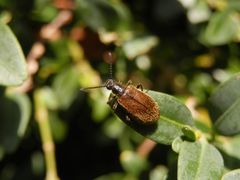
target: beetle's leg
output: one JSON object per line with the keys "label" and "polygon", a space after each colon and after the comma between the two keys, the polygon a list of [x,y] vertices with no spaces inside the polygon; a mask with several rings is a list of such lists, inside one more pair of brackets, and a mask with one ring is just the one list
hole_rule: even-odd
{"label": "beetle's leg", "polygon": [[114,111],[117,109],[118,104],[117,100],[113,105],[112,108]]}
{"label": "beetle's leg", "polygon": [[136,87],[137,89],[141,89],[141,91],[143,91],[143,87],[142,84],[138,84]]}
{"label": "beetle's leg", "polygon": [[132,84],[132,81],[130,79],[127,83],[127,86]]}
{"label": "beetle's leg", "polygon": [[125,117],[127,121],[131,121],[128,115],[125,116]]}
{"label": "beetle's leg", "polygon": [[109,104],[112,109],[115,110],[116,110],[118,104],[117,99],[117,97],[113,94],[111,93],[107,102],[107,104]]}
{"label": "beetle's leg", "polygon": [[115,95],[112,93],[110,93],[109,100],[110,101],[114,99],[115,99]]}

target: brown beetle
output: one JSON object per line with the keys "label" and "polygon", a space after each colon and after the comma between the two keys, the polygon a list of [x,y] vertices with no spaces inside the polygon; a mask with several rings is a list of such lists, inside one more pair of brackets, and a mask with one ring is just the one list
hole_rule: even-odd
{"label": "brown beetle", "polygon": [[[142,86],[139,86],[135,87],[129,83],[127,85],[123,85],[119,83],[118,83],[111,78],[106,81],[105,85],[95,87],[83,88],[83,90],[97,88],[106,87],[107,89],[112,91],[112,93],[116,96],[110,96],[110,98],[108,102],[108,105],[114,99],[116,100],[113,105],[109,105],[111,106],[111,108],[115,111],[119,105],[120,106],[131,116],[131,119],[126,114],[126,120],[130,120],[134,120],[142,124],[152,124],[156,122],[159,119],[160,115],[158,104],[148,95],[142,91],[141,91],[137,88]],[[112,69],[111,64],[110,65],[110,77],[112,77],[111,73]]]}
{"label": "brown beetle", "polygon": [[[152,124],[156,122],[159,118],[160,115],[159,110],[158,104],[148,95],[142,91],[133,86],[128,83],[127,85],[123,85],[114,81],[113,79],[108,79],[110,80],[107,80],[105,85],[108,90],[112,90],[112,93],[116,95],[116,97],[111,97],[109,100],[110,101],[114,98],[116,99],[115,103],[111,106],[113,110],[117,110],[116,109],[119,104],[127,113],[131,115],[132,119],[137,121],[143,124]],[[126,119],[130,121],[130,119],[127,115]]]}

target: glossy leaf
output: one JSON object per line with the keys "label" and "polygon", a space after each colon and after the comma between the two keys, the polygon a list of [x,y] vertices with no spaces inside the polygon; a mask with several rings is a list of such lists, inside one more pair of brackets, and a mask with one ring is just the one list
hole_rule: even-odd
{"label": "glossy leaf", "polygon": [[214,125],[218,132],[225,135],[233,135],[239,133],[240,131],[239,111],[240,109],[240,73],[238,73],[230,79],[218,87],[214,93],[211,96],[209,100],[210,106],[210,112],[211,118],[215,121]]}
{"label": "glossy leaf", "polygon": [[224,175],[221,180],[235,180],[240,179],[240,169],[236,169],[236,170],[231,171],[225,174]]}
{"label": "glossy leaf", "polygon": [[31,109],[30,102],[27,96],[22,94],[9,94],[11,95],[1,97],[0,104],[1,123],[0,130],[0,144],[4,149],[5,151],[9,153],[14,151],[18,145],[20,140],[24,135],[30,118],[31,113],[30,115]]}
{"label": "glossy leaf", "polygon": [[12,32],[7,25],[0,23],[0,85],[4,85],[8,86],[13,85],[19,85],[23,83],[23,82],[27,77],[27,69],[24,56],[21,48],[16,38]]}
{"label": "glossy leaf", "polygon": [[194,142],[188,142],[186,141],[181,144],[181,147],[179,152],[178,165],[178,180],[180,180],[205,179],[218,180],[221,178],[223,171],[223,160],[221,155],[217,149],[206,141],[207,140],[202,139],[201,140]]}
{"label": "glossy leaf", "polygon": [[[177,99],[172,96],[166,95],[167,94],[151,91],[146,92],[158,103],[160,110],[160,117],[156,124],[148,125],[142,125],[130,120],[130,121],[126,119],[127,112],[124,112],[120,106],[118,106],[115,112],[124,122],[130,126],[135,130],[144,136],[145,136],[159,143],[166,144],[171,144],[172,142],[175,138],[183,135],[182,129],[188,125],[193,126],[193,119],[191,113],[184,104],[183,104]],[[110,102],[110,107],[113,102]]]}
{"label": "glossy leaf", "polygon": [[226,10],[225,11],[221,11],[217,12],[212,16],[208,25],[202,35],[202,41],[207,44],[212,45],[222,45],[227,43],[233,40],[236,36],[238,31],[240,21],[239,23],[239,21],[232,11]]}

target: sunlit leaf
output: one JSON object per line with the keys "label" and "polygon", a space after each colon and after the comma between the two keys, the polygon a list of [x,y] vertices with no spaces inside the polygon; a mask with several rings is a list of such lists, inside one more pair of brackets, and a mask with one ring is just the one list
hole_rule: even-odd
{"label": "sunlit leaf", "polygon": [[240,179],[240,169],[236,169],[236,170],[231,171],[225,174],[224,175],[221,180],[235,180]]}
{"label": "sunlit leaf", "polygon": [[16,38],[12,32],[7,25],[3,24],[0,21],[0,84],[9,86],[12,85],[19,85],[23,83],[23,82],[27,77],[27,69],[24,56],[21,48]]}
{"label": "sunlit leaf", "polygon": [[157,45],[158,41],[157,37],[151,36],[144,35],[146,36],[137,37],[128,41],[123,44],[123,49],[126,55],[129,59],[131,59],[148,52],[150,49]]}
{"label": "sunlit leaf", "polygon": [[223,171],[223,160],[221,155],[216,148],[203,139],[199,140],[201,141],[192,142],[188,142],[186,141],[181,144],[181,149],[180,147],[178,162],[178,178],[179,180],[196,179],[205,179],[218,180],[221,178]]}
{"label": "sunlit leaf", "polygon": [[200,23],[205,21],[209,19],[211,12],[209,6],[208,7],[207,2],[203,1],[197,1],[197,3],[195,5],[190,8],[189,9],[188,13],[187,14],[189,21],[194,24]]}
{"label": "sunlit leaf", "polygon": [[164,166],[158,166],[154,168],[150,173],[150,180],[166,180],[168,176],[167,177],[168,173],[168,169]]}

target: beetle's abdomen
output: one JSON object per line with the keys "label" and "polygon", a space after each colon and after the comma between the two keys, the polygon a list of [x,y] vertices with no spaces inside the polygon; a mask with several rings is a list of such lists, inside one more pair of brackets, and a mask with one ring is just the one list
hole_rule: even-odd
{"label": "beetle's abdomen", "polygon": [[120,106],[121,106],[134,118],[141,123],[146,124],[151,124],[155,122],[159,119],[160,114],[158,104],[149,96],[145,93],[137,89],[133,86],[127,86],[123,94],[117,100]]}

